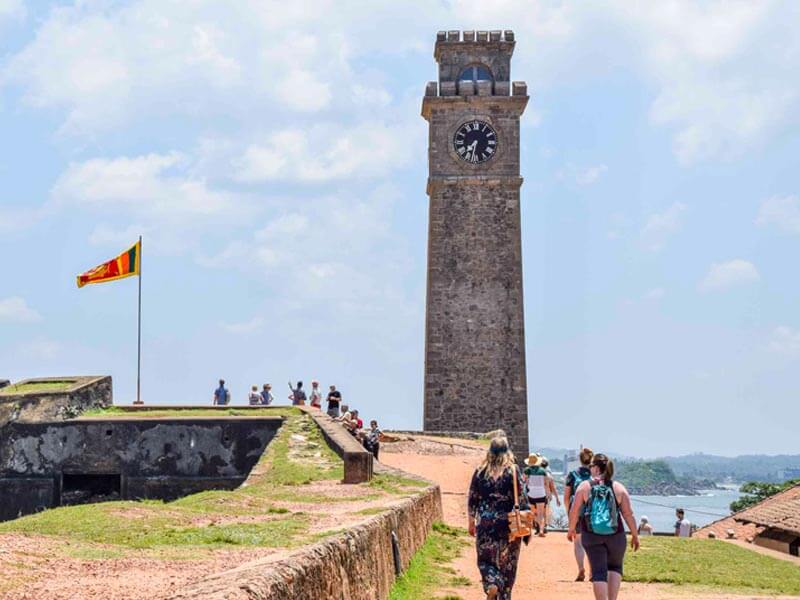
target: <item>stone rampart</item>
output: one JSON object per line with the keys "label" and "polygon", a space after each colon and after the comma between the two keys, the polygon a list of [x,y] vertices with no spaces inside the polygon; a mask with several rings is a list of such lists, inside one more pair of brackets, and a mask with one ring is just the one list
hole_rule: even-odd
{"label": "stone rampart", "polygon": [[215,418],[152,419],[118,418],[111,417],[35,423],[14,422],[7,425],[0,440],[0,496],[4,501],[0,506],[0,521],[61,505],[83,503],[101,495],[105,500],[153,498],[168,500],[208,489],[234,489],[242,484],[282,425],[282,417],[244,418],[227,417]]}
{"label": "stone rampart", "polygon": [[7,388],[0,396],[0,428],[11,422],[42,422],[63,420],[76,417],[88,410],[110,407],[113,403],[112,386],[112,378],[108,376],[72,376],[30,379],[14,384],[24,390],[29,384],[33,390],[35,384],[64,383],[63,388],[56,391],[38,391],[15,393],[9,393]]}
{"label": "stone rampart", "polygon": [[[191,585],[172,597],[173,600],[280,600],[292,599],[313,600],[385,600],[396,577],[392,534],[396,535],[400,565],[405,569],[430,532],[434,522],[443,519],[439,486],[431,485],[415,496],[358,526],[321,542],[309,546],[278,561],[266,559],[253,562],[207,578]],[[381,466],[380,471],[389,470]]]}
{"label": "stone rampart", "polygon": [[340,424],[336,422],[326,414],[314,409],[303,407],[298,407],[313,419],[321,431],[327,443],[344,462],[344,483],[353,484],[368,482],[372,479],[373,471],[373,456]]}

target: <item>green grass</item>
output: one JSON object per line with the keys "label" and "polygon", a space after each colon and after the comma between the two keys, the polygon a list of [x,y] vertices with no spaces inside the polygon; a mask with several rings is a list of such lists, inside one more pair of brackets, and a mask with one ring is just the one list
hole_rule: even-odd
{"label": "green grass", "polygon": [[424,544],[411,560],[407,569],[396,581],[390,592],[389,600],[430,600],[434,598],[454,600],[460,596],[448,595],[433,596],[437,590],[448,587],[456,587],[465,585],[463,578],[453,576],[455,572],[447,566],[460,554],[462,548],[469,544],[465,530],[454,528],[440,523],[436,523],[431,534]]}
{"label": "green grass", "polygon": [[[0,533],[21,533],[54,536],[84,543],[85,547],[78,551],[88,556],[99,556],[106,552],[114,553],[126,549],[145,549],[160,552],[168,548],[185,547],[216,548],[234,545],[272,547],[289,547],[304,542],[309,520],[302,513],[272,505],[277,498],[299,501],[316,502],[320,499],[309,493],[306,499],[301,486],[314,481],[343,478],[342,462],[325,443],[319,430],[310,418],[289,408],[285,423],[256,466],[249,480],[250,485],[231,491],[205,491],[167,503],[159,501],[123,501],[55,508],[0,524]],[[237,522],[202,524],[210,520],[219,520],[220,516],[235,517],[240,515],[263,515],[265,520],[243,523]],[[289,445],[292,434],[301,434],[307,439],[306,445]],[[97,544],[108,545],[112,548],[97,548]]]}
{"label": "green grass", "polygon": [[35,393],[48,392],[58,392],[65,391],[75,385],[76,380],[63,380],[59,381],[52,381],[34,382],[19,384],[13,384],[0,389],[0,395],[9,395]]}
{"label": "green grass", "polygon": [[395,495],[408,495],[416,492],[420,488],[427,487],[430,483],[417,479],[384,474],[374,474],[372,479],[369,484],[370,487]]}
{"label": "green grass", "polygon": [[203,408],[202,407],[181,409],[166,407],[161,407],[149,409],[133,410],[115,406],[106,408],[90,410],[82,413],[82,417],[98,418],[109,417],[150,418],[203,417],[226,417],[230,416],[237,417],[282,417],[299,416],[303,414],[300,410],[290,407],[280,407],[244,408],[228,407],[223,409]]}
{"label": "green grass", "polygon": [[800,568],[795,564],[759,554],[739,546],[718,540],[684,539],[657,537],[643,538],[641,551],[634,553],[629,551],[626,556],[625,579],[630,581],[699,586],[725,590],[794,595],[800,595]]}

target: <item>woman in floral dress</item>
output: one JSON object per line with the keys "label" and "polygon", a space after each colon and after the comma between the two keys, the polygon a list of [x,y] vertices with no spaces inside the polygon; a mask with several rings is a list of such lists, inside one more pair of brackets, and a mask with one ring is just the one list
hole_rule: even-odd
{"label": "woman in floral dress", "polygon": [[473,474],[469,493],[468,510],[470,535],[476,536],[477,559],[487,600],[510,600],[513,586],[515,581],[521,543],[519,539],[509,543],[509,531],[508,514],[514,507],[513,470],[517,470],[517,492],[521,510],[528,510],[528,505],[523,488],[523,479],[510,449],[507,438],[502,436],[492,439],[486,458]]}

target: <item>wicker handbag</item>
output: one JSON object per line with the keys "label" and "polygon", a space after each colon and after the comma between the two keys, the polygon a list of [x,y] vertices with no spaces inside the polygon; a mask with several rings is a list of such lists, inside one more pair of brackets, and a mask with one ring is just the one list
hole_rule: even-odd
{"label": "wicker handbag", "polygon": [[508,513],[509,529],[509,541],[512,542],[517,539],[523,538],[531,535],[532,531],[533,513],[529,510],[520,510],[519,505],[517,473],[517,466],[512,466],[513,481],[514,501],[514,509]]}

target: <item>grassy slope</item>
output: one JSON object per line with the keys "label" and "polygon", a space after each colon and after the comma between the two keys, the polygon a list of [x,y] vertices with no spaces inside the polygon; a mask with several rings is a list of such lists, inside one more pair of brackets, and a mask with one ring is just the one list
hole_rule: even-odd
{"label": "grassy slope", "polygon": [[406,571],[397,579],[390,592],[389,600],[430,600],[434,598],[445,600],[456,600],[461,598],[455,594],[433,596],[436,590],[462,586],[469,583],[456,576],[454,570],[448,566],[460,553],[462,548],[468,544],[465,531],[436,522],[433,532],[412,559]]}
{"label": "grassy slope", "polygon": [[66,380],[64,381],[40,382],[29,383],[19,385],[13,384],[0,389],[0,395],[12,395],[26,393],[53,392],[65,391],[75,385],[75,380]]}
{"label": "grassy slope", "polygon": [[245,417],[294,416],[299,416],[304,413],[296,409],[288,407],[239,408],[235,407],[219,408],[200,408],[174,409],[167,407],[155,407],[144,410],[127,410],[121,407],[109,407],[109,408],[89,410],[81,414],[81,418],[129,417],[133,419],[138,418],[162,418],[199,417],[220,417],[241,416]]}
{"label": "grassy slope", "polygon": [[[290,546],[303,542],[307,525],[302,512],[293,512],[273,506],[276,500],[295,499],[303,492],[297,488],[312,481],[343,478],[342,462],[325,444],[319,431],[310,419],[291,409],[286,409],[287,421],[255,468],[249,485],[233,491],[209,491],[196,494],[168,503],[157,501],[127,501],[57,508],[0,524],[0,533],[13,532],[57,536],[90,543],[109,544],[126,548],[162,549],[168,546],[197,546],[212,548],[231,544],[276,547]],[[191,522],[202,516],[232,516],[247,515],[270,515],[270,519],[248,523],[228,523],[199,526]],[[300,433],[310,441],[309,455],[319,452],[323,455],[306,461],[302,454],[293,456],[290,451],[290,435]]]}
{"label": "grassy slope", "polygon": [[763,592],[781,594],[800,595],[800,569],[795,564],[759,554],[732,544],[717,540],[683,539],[657,537],[643,539],[643,546],[638,553],[627,552],[625,568],[625,579],[631,581],[669,583],[681,585],[694,585],[732,591]]}

